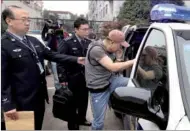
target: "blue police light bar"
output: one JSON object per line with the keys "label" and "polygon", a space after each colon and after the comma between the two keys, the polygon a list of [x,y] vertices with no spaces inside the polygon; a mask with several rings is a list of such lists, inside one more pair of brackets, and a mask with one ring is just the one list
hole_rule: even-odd
{"label": "blue police light bar", "polygon": [[173,21],[171,20],[176,21],[181,21],[185,22],[186,21],[190,21],[190,8],[188,8],[184,6],[179,6],[172,4],[158,4],[154,6],[151,11],[150,16],[152,21],[159,21],[168,20]]}

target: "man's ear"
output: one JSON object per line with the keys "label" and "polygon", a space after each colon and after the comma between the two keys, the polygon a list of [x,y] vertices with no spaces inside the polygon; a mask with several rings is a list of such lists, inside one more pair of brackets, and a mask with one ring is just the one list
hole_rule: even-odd
{"label": "man's ear", "polygon": [[6,18],[6,20],[5,18],[6,24],[11,26],[12,24],[12,23],[10,18]]}
{"label": "man's ear", "polygon": [[76,28],[74,28],[75,32],[79,30]]}

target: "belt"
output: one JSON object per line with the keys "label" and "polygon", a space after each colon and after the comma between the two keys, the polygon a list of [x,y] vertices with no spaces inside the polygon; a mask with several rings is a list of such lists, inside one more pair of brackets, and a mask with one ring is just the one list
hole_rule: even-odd
{"label": "belt", "polygon": [[102,88],[96,89],[88,88],[88,90],[92,93],[100,93],[105,91],[109,88],[110,84],[108,84],[108,85]]}

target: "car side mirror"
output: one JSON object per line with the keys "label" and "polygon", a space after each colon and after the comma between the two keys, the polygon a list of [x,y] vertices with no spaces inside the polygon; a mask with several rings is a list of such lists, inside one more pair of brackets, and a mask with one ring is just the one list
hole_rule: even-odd
{"label": "car side mirror", "polygon": [[165,118],[159,105],[155,107],[155,106],[152,102],[152,91],[149,89],[137,87],[118,87],[120,88],[116,88],[116,90],[111,94],[110,98],[110,102],[111,106],[115,111],[141,118],[149,120],[156,123],[161,129],[164,128],[166,121],[165,123]]}

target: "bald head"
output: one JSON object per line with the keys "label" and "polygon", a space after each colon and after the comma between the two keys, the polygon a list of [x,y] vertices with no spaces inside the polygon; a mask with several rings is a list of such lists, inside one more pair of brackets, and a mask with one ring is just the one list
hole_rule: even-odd
{"label": "bald head", "polygon": [[109,39],[110,39],[114,42],[116,43],[120,43],[121,45],[125,47],[129,47],[129,45],[125,40],[125,36],[123,32],[119,30],[115,29],[111,31],[110,31],[108,35]]}

